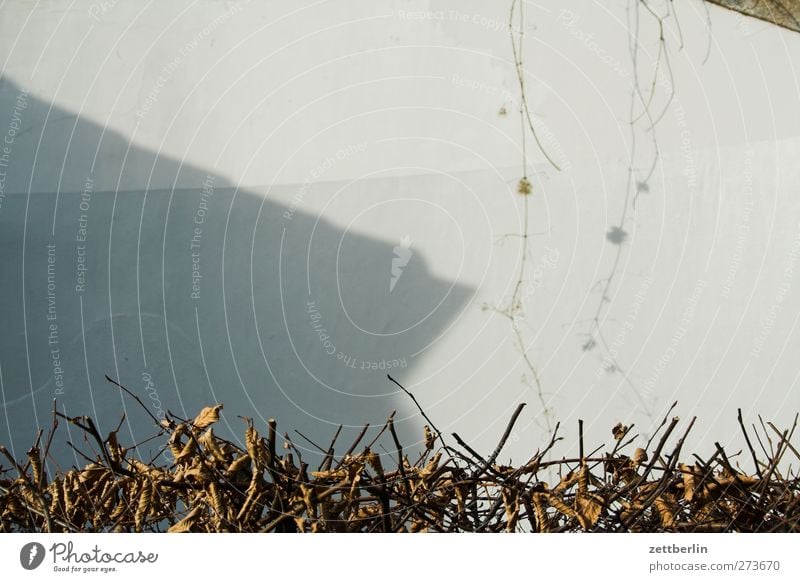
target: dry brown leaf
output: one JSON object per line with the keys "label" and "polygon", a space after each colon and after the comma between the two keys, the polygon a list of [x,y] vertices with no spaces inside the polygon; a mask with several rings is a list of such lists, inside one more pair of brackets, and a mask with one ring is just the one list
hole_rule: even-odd
{"label": "dry brown leaf", "polygon": [[509,490],[504,487],[501,492],[505,508],[506,523],[506,531],[511,533],[515,531],[519,516],[519,494],[517,490]]}
{"label": "dry brown leaf", "polygon": [[39,486],[42,486],[44,482],[44,473],[42,469],[40,450],[38,447],[34,446],[27,453],[33,474],[33,483]]}
{"label": "dry brown leaf", "polygon": [[171,452],[174,458],[178,457],[183,449],[183,445],[181,441],[181,437],[187,430],[187,424],[180,423],[176,428],[170,437],[168,444]]}
{"label": "dry brown leaf", "polygon": [[426,479],[430,476],[437,471],[440,460],[441,460],[442,454],[440,451],[439,453],[435,454],[432,458],[426,465],[419,473],[419,475],[422,479]]}
{"label": "dry brown leaf", "polygon": [[228,474],[232,475],[245,467],[250,463],[251,459],[250,455],[244,454],[239,457],[232,462],[227,469]]}
{"label": "dry brown leaf", "polygon": [[184,470],[182,473],[184,479],[191,477],[201,484],[209,481],[211,476],[207,466],[203,463],[195,461],[192,466]]}
{"label": "dry brown leaf", "polygon": [[691,466],[679,462],[679,468],[682,474],[684,491],[684,500],[688,501],[692,501],[694,497],[694,491],[696,484],[695,476]]}
{"label": "dry brown leaf", "polygon": [[91,463],[84,468],[78,475],[78,479],[85,487],[89,487],[104,475],[108,470],[107,468],[97,463]]}
{"label": "dry brown leaf", "polygon": [[142,484],[141,490],[139,494],[138,503],[134,518],[136,530],[141,531],[146,517],[149,511],[153,498],[153,485],[149,479],[145,479]]}
{"label": "dry brown leaf", "polygon": [[116,493],[119,489],[119,482],[115,481],[109,481],[103,491],[99,501],[98,506],[102,507],[104,511],[108,513],[112,511],[116,503]]}
{"label": "dry brown leaf", "polygon": [[654,502],[654,505],[659,515],[662,525],[666,528],[672,528],[675,523],[675,516],[673,511],[671,508],[671,503],[662,497],[658,497]]}
{"label": "dry brown leaf", "polygon": [[578,520],[581,526],[586,530],[594,526],[598,521],[604,506],[604,500],[600,495],[594,494],[577,494],[575,500],[575,508]]}
{"label": "dry brown leaf", "polygon": [[374,470],[379,477],[383,477],[384,471],[380,457],[378,454],[372,451],[366,453],[367,460],[369,464]]}
{"label": "dry brown leaf", "polygon": [[51,514],[61,513],[64,507],[63,486],[63,480],[57,477],[48,485],[48,491],[51,497],[51,501],[49,510]]}
{"label": "dry brown leaf", "polygon": [[72,490],[72,484],[74,477],[74,471],[70,471],[66,474],[62,484],[62,498],[64,501],[64,515],[69,516],[72,512],[74,505]]}
{"label": "dry brown leaf", "polygon": [[183,519],[176,523],[168,529],[168,533],[182,533],[191,531],[191,528],[197,523],[202,511],[202,507],[198,505],[191,510]]}
{"label": "dry brown leaf", "polygon": [[589,481],[590,473],[587,465],[583,462],[579,470],[578,475],[578,491],[581,495],[587,493]]}
{"label": "dry brown leaf", "polygon": [[342,472],[338,471],[329,470],[327,471],[312,471],[311,476],[315,479],[319,480],[323,480],[335,477],[340,477]]}
{"label": "dry brown leaf", "polygon": [[616,441],[620,441],[625,435],[628,429],[628,427],[619,422],[612,429],[612,433]]}
{"label": "dry brown leaf", "polygon": [[269,454],[265,446],[262,445],[262,440],[249,419],[247,419],[248,425],[245,434],[245,438],[246,448],[251,458],[255,461],[254,471],[257,465],[266,466],[270,460],[268,458]]}
{"label": "dry brown leaf", "polygon": [[536,493],[531,496],[531,500],[533,504],[539,532],[544,533],[549,532],[549,526],[544,502],[547,498],[547,493]]}
{"label": "dry brown leaf", "polygon": [[435,442],[435,438],[429,426],[425,425],[423,429],[424,435],[424,439],[426,450],[432,450],[434,446]]}
{"label": "dry brown leaf", "polygon": [[553,490],[559,492],[568,490],[579,481],[579,473],[574,471],[569,471],[561,480]]}
{"label": "dry brown leaf", "polygon": [[222,403],[211,407],[204,407],[194,420],[192,424],[198,429],[202,430],[215,423],[219,420],[219,412],[223,407]]}
{"label": "dry brown leaf", "polygon": [[198,439],[198,441],[206,452],[210,454],[217,462],[228,462],[228,459],[222,449],[218,444],[216,436],[213,431],[213,428],[208,428]]}
{"label": "dry brown leaf", "polygon": [[546,498],[548,502],[552,507],[560,512],[565,515],[571,517],[577,517],[577,512],[567,505],[561,498],[556,495],[552,494],[548,494]]}
{"label": "dry brown leaf", "polygon": [[196,441],[191,437],[180,452],[176,457],[174,461],[176,465],[184,462],[188,460],[193,456],[196,449]]}

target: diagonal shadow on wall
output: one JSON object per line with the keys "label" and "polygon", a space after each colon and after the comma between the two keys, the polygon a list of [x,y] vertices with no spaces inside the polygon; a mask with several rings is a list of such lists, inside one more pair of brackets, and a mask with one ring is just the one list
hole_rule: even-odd
{"label": "diagonal shadow on wall", "polygon": [[[11,131],[0,209],[0,371],[2,379],[0,440],[9,443],[18,459],[31,445],[39,428],[49,429],[54,397],[60,410],[72,415],[93,415],[106,435],[125,417],[120,434],[122,442],[139,442],[154,433],[153,422],[143,410],[104,380],[106,373],[126,385],[158,416],[168,411],[191,419],[204,404],[225,403],[221,434],[233,438],[244,433],[237,415],[252,417],[262,429],[268,417],[276,417],[283,432],[296,428],[315,441],[326,446],[339,423],[346,425],[339,442],[345,443],[363,423],[381,424],[392,410],[399,409],[398,429],[411,443],[420,440],[421,427],[412,405],[386,379],[387,372],[403,379],[458,316],[475,290],[431,274],[422,252],[410,252],[401,241],[389,242],[340,228],[324,217],[273,201],[288,198],[297,186],[241,190],[225,177],[136,146],[124,136],[24,92],[9,79],[0,81],[0,110]],[[53,458],[62,466],[80,462],[65,443],[56,441]],[[331,184],[312,184],[302,196],[330,196]],[[147,460],[158,451],[156,442],[141,444],[137,453]],[[369,203],[370,183],[353,184]],[[176,184],[170,189],[148,189],[147,183]],[[293,439],[313,457],[316,451],[301,439]],[[73,431],[70,436],[80,449],[90,450]]]}

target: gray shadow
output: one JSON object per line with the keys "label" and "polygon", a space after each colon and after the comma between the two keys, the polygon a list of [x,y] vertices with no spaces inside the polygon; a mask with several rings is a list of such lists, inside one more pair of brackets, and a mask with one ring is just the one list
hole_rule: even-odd
{"label": "gray shadow", "polygon": [[[126,137],[30,95],[20,97],[20,88],[7,79],[0,81],[0,128],[20,117],[8,161],[0,207],[0,375],[2,379],[0,437],[20,459],[34,440],[38,429],[49,430],[54,402],[68,415],[92,415],[104,435],[115,428],[125,413],[119,440],[141,443],[135,454],[147,460],[159,452],[157,441],[141,442],[156,431],[146,412],[104,379],[114,377],[140,397],[157,418],[168,411],[190,419],[205,405],[224,402],[223,419],[216,432],[238,441],[245,431],[239,416],[252,417],[262,432],[269,417],[277,418],[281,432],[297,429],[325,447],[339,424],[346,425],[339,442],[347,445],[364,423],[382,424],[391,411],[398,409],[398,430],[411,446],[421,439],[421,422],[412,404],[385,377],[390,372],[402,381],[470,301],[474,289],[432,275],[421,252],[408,253],[399,242],[393,244],[339,228],[323,218],[272,201],[280,186],[263,192],[238,188],[224,177],[135,146]],[[74,428],[64,427],[51,452],[60,467],[83,463],[61,439],[69,436],[82,451],[91,450]],[[305,196],[326,196],[331,184],[313,184]],[[319,453],[292,432],[293,441],[312,459]],[[147,181],[176,184],[170,189],[142,189]],[[119,183],[115,191],[95,190],[95,184]]]}

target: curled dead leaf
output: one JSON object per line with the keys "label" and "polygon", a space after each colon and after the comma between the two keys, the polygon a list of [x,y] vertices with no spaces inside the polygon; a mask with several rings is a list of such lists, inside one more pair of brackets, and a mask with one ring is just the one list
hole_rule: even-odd
{"label": "curled dead leaf", "polygon": [[146,517],[149,511],[153,501],[154,493],[153,483],[149,479],[145,479],[142,484],[139,495],[137,506],[134,517],[136,530],[141,531]]}
{"label": "curled dead leaf", "polygon": [[191,531],[191,528],[197,523],[202,511],[202,506],[198,505],[191,510],[183,519],[176,523],[168,529],[168,533],[182,533]]}
{"label": "curled dead leaf", "polygon": [[685,501],[692,501],[694,497],[694,493],[696,485],[696,479],[692,467],[683,463],[679,463],[679,468],[683,478],[683,485],[684,491],[683,496]]}
{"label": "curled dead leaf", "polygon": [[600,495],[594,494],[577,494],[575,500],[575,509],[579,523],[586,531],[594,526],[598,521],[604,506],[604,500]]}
{"label": "curled dead leaf", "polygon": [[424,438],[425,446],[427,450],[432,450],[434,446],[435,442],[435,438],[428,425],[425,425],[423,429],[424,433]]}
{"label": "curled dead leaf", "polygon": [[675,523],[675,515],[671,507],[671,503],[660,496],[654,501],[654,505],[659,515],[662,525],[666,528],[672,528]]}
{"label": "curled dead leaf", "polygon": [[194,439],[190,439],[184,446],[176,457],[174,461],[176,465],[183,463],[191,459],[196,449],[196,442]]}
{"label": "curled dead leaf", "polygon": [[222,403],[211,407],[204,407],[194,420],[192,424],[197,428],[202,430],[219,420],[219,412],[223,407]]}

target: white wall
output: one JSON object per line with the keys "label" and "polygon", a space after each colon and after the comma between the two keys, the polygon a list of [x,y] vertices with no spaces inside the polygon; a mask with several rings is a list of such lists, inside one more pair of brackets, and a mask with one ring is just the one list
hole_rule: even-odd
{"label": "white wall", "polygon": [[[273,416],[322,440],[339,423],[377,422],[397,407],[408,435],[420,433],[415,408],[386,381],[380,362],[399,362],[392,372],[414,392],[436,422],[489,449],[518,401],[529,402],[508,452],[518,460],[544,439],[545,419],[506,318],[482,307],[506,305],[517,277],[520,241],[525,201],[514,191],[521,172],[517,81],[510,58],[507,2],[197,2],[193,3],[9,2],[0,9],[1,131],[13,133],[0,207],[0,292],[4,326],[0,339],[4,410],[0,430],[22,452],[38,423],[46,426],[53,396],[72,413],[97,411],[110,431],[123,404],[102,378],[108,372],[147,397],[147,377],[164,408],[189,415],[206,402],[223,401],[234,433],[236,415]],[[525,69],[528,99],[544,144],[563,169],[555,172],[527,142],[531,173],[529,268],[524,287],[524,342],[541,378],[548,404],[574,443],[576,420],[583,417],[592,443],[610,439],[609,428],[620,419],[646,430],[674,399],[681,417],[700,416],[693,443],[734,440],[736,407],[786,424],[800,404],[796,366],[800,224],[797,179],[800,36],[711,7],[694,2],[678,6],[683,49],[674,17],[666,22],[674,99],[662,76],[650,111],[666,110],[652,134],[643,118],[630,130],[633,63],[630,47],[635,1],[606,2],[526,3]],[[47,244],[55,244],[55,302],[65,388],[57,387],[48,335]],[[649,91],[658,47],[655,21],[640,12],[638,74],[643,91]],[[81,214],[87,214],[87,285],[76,292]],[[408,236],[410,257],[391,291],[392,261]],[[204,210],[198,249],[190,248],[199,209]],[[605,237],[614,226],[628,234],[620,246]],[[192,298],[193,270],[202,273],[200,299]],[[331,338],[326,345],[312,328],[320,320]],[[629,181],[644,183],[655,155],[659,162],[638,194]],[[92,179],[89,209],[80,209],[88,178]],[[143,419],[129,408],[131,430]]]}

